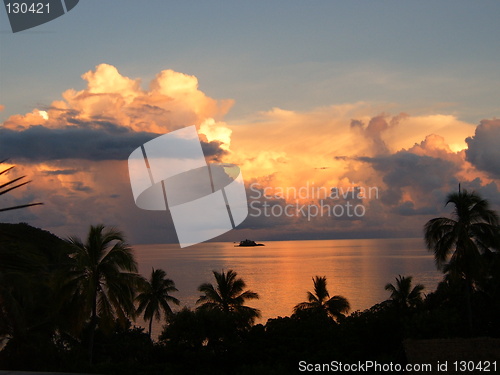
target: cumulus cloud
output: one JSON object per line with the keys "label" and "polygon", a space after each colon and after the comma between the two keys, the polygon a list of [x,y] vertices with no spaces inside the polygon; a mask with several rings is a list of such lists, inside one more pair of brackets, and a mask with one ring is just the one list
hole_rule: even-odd
{"label": "cumulus cloud", "polygon": [[169,70],[161,71],[145,89],[139,79],[126,77],[111,65],[102,64],[81,76],[88,84],[80,91],[69,89],[62,94],[62,99],[22,115],[13,115],[0,126],[0,157],[9,157],[18,164],[16,173],[29,175],[34,181],[8,198],[17,202],[44,201],[45,205],[21,212],[13,212],[9,220],[27,221],[62,235],[85,233],[88,224],[100,222],[118,226],[128,233],[132,242],[176,242],[176,235],[169,212],[140,211],[134,204],[125,160],[133,150],[156,136],[192,124],[197,126],[204,153],[210,160],[240,165],[248,190],[252,183],[263,189],[315,187],[346,189],[376,187],[378,193],[376,197],[334,200],[310,196],[295,198],[277,195],[263,199],[250,198],[254,191],[247,191],[255,210],[268,203],[268,210],[294,212],[288,205],[362,204],[367,212],[361,217],[321,215],[309,219],[303,215],[251,216],[237,229],[220,238],[268,238],[279,239],[304,238],[392,236],[420,236],[422,223],[431,216],[442,213],[445,196],[461,182],[464,187],[480,192],[497,204],[499,170],[497,145],[500,138],[498,120],[484,120],[477,128],[450,115],[431,115],[389,114],[384,107],[363,103],[342,104],[299,111],[277,108],[257,114],[245,124],[227,124],[224,118],[233,101],[212,99],[199,89],[197,77]]}
{"label": "cumulus cloud", "polygon": [[62,94],[63,100],[53,102],[46,110],[35,109],[28,114],[11,116],[0,127],[0,149],[6,156],[38,161],[61,159],[122,160],[127,158],[131,151],[158,135],[189,125],[198,125],[202,139],[202,146],[206,156],[218,161],[229,148],[231,131],[224,123],[215,120],[222,118],[233,103],[229,100],[220,101],[210,98],[198,89],[198,81],[196,77],[169,70],[161,71],[150,84],[149,90],[142,90],[140,79],[131,79],[120,74],[114,66],[100,63],[95,70],[81,75],[87,82],[87,87],[80,91],[69,89]]}
{"label": "cumulus cloud", "polygon": [[[275,109],[261,114],[252,124],[232,126],[231,148],[235,162],[241,165],[245,176],[250,176],[262,182],[276,186],[301,186],[308,181],[325,186],[335,186],[356,183],[375,185],[384,183],[380,173],[364,165],[359,158],[389,156],[403,150],[416,154],[453,159],[452,163],[463,162],[463,157],[456,154],[456,149],[464,148],[466,137],[473,134],[475,126],[461,122],[452,116],[413,116],[403,113],[392,116],[364,103],[357,103],[318,108],[303,112]],[[374,112],[383,113],[375,116],[369,116]]]}
{"label": "cumulus cloud", "polygon": [[206,120],[201,124],[199,129],[200,133],[204,135],[209,142],[218,142],[221,148],[225,150],[229,150],[231,140],[231,136],[232,132],[225,123],[216,123],[214,119],[211,118]]}
{"label": "cumulus cloud", "polygon": [[[459,181],[464,186],[471,186],[489,198],[497,184],[478,170],[465,159],[466,138],[474,134],[475,126],[461,121],[450,115],[435,115],[413,116],[405,113],[391,115],[360,103],[318,108],[304,112],[276,109],[261,114],[252,124],[232,126],[233,133],[231,139],[232,158],[237,158],[245,176],[262,186],[299,188],[312,183],[326,188],[337,187],[345,190],[355,186],[379,188],[379,197],[365,200],[366,214],[358,220],[327,217],[315,218],[312,222],[299,218],[278,217],[250,218],[247,224],[257,229],[261,224],[313,233],[316,239],[324,231],[339,231],[352,236],[385,234],[389,235],[420,236],[422,223],[432,215],[444,214],[444,203],[447,193],[457,190]],[[269,202],[278,211],[293,200],[277,198]],[[310,204],[316,200],[304,199],[301,203]],[[370,116],[374,111],[382,114]]]}
{"label": "cumulus cloud", "polygon": [[407,118],[407,114],[402,113],[389,119],[387,115],[382,114],[371,118],[366,127],[363,121],[355,119],[351,120],[350,128],[361,132],[366,138],[371,140],[372,144],[370,146],[376,154],[385,154],[389,153],[389,149],[382,136],[385,131],[391,127],[397,126],[401,120]]}
{"label": "cumulus cloud", "polygon": [[42,125],[49,128],[61,128],[72,124],[77,127],[79,122],[90,122],[97,119],[105,120],[137,132],[163,133],[193,124],[199,126],[208,119],[221,120],[233,104],[233,100],[214,100],[198,89],[198,81],[196,77],[169,70],[162,71],[151,81],[148,90],[142,89],[140,79],[131,79],[120,74],[116,67],[106,64],[99,64],[94,71],[89,71],[81,76],[87,83],[87,87],[80,91],[69,89],[62,94],[63,100],[54,101],[49,107],[43,110],[35,109],[29,114],[12,116],[4,122],[3,127],[15,130],[23,129],[35,125]]}
{"label": "cumulus cloud", "polygon": [[[175,242],[176,236],[168,212],[156,213],[140,210],[135,206],[131,191],[126,160],[132,151],[144,143],[164,133],[194,124],[198,127],[201,145],[207,159],[220,162],[229,151],[231,131],[221,120],[232,104],[231,100],[214,100],[198,89],[198,81],[196,77],[169,70],[160,72],[144,90],[140,80],[123,76],[114,66],[102,64],[81,76],[88,84],[80,91],[69,89],[62,94],[62,99],[40,108],[35,108],[28,113],[10,116],[0,127],[0,154],[17,164],[15,175],[28,175],[33,181],[23,189],[19,189],[6,197],[13,202],[40,201],[45,203],[36,210],[26,210],[12,213],[2,220],[17,221],[26,221],[53,231],[62,236],[70,234],[84,234],[90,223],[103,222],[110,225],[117,225],[130,235],[134,242]],[[5,179],[13,176],[1,175],[0,179]]]}
{"label": "cumulus cloud", "polygon": [[500,178],[500,119],[494,119],[492,120],[482,120],[475,130],[475,135],[466,139],[468,146],[466,153],[466,159],[479,169],[487,172],[495,178]]}
{"label": "cumulus cloud", "polygon": [[459,166],[452,162],[442,158],[415,154],[409,151],[404,150],[392,155],[370,158],[359,158],[362,160],[371,164],[374,170],[381,175],[385,186],[381,195],[383,202],[391,206],[405,205],[406,209],[417,207],[436,207],[437,202],[432,195],[436,192],[453,189],[459,184],[455,174],[459,171]]}

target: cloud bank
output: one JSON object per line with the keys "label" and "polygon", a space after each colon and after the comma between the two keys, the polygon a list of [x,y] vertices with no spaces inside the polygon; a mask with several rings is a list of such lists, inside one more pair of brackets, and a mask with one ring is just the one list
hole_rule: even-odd
{"label": "cloud bank", "polygon": [[500,178],[500,119],[494,119],[492,120],[482,120],[476,129],[474,136],[466,138],[468,148],[466,151],[466,159],[479,169],[488,173],[495,178]]}
{"label": "cloud bank", "polygon": [[[430,114],[388,113],[383,105],[363,102],[339,104],[302,111],[274,108],[260,113],[239,125],[224,123],[224,116],[233,104],[232,100],[217,100],[200,91],[196,77],[169,70],[158,73],[145,90],[140,80],[123,76],[114,66],[102,64],[81,76],[88,84],[80,91],[69,89],[62,93],[62,99],[27,113],[12,116],[0,126],[0,160],[8,157],[19,166],[10,176],[0,176],[4,179],[25,174],[34,179],[32,183],[6,197],[14,203],[43,200],[43,206],[11,213],[0,220],[25,221],[52,231],[62,236],[85,233],[88,225],[100,222],[120,227],[128,234],[131,242],[177,242],[169,212],[142,211],[135,206],[130,188],[126,159],[133,150],[156,136],[186,126],[196,124],[205,154],[208,160],[238,164],[242,170],[253,213],[269,204],[268,212],[289,214],[250,215],[240,227],[218,239],[236,241],[242,238],[271,239],[421,236],[422,226],[431,217],[448,214],[444,206],[446,194],[457,189],[458,184],[482,194],[499,210],[500,155],[497,146],[500,140],[500,120],[482,120],[478,125],[466,123],[449,114]],[[311,193],[317,188],[340,191],[375,188],[376,196],[359,197],[355,196],[320,197]],[[363,205],[363,215],[333,215],[331,209],[346,209]],[[285,193],[306,187],[306,196],[295,197]],[[314,206],[323,208],[310,218]]]}
{"label": "cloud bank", "polygon": [[62,94],[63,100],[54,101],[48,108],[38,109],[24,115],[14,115],[7,119],[0,129],[0,149],[2,153],[13,157],[37,161],[60,159],[117,160],[127,159],[130,151],[158,135],[190,125],[197,125],[203,135],[203,145],[209,156],[218,159],[228,147],[230,131],[224,124],[217,121],[222,118],[232,105],[232,100],[217,100],[210,98],[198,89],[198,81],[196,77],[169,70],[162,71],[150,82],[148,90],[142,90],[140,79],[131,79],[121,75],[115,67],[107,64],[99,64],[95,70],[81,75],[87,82],[87,87],[80,91],[69,89]]}

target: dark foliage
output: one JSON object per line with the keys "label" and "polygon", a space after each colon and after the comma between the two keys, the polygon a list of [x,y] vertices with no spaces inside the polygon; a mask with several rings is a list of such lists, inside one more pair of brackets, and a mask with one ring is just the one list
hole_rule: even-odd
{"label": "dark foliage", "polygon": [[30,226],[26,224],[0,224],[0,312],[1,316],[0,325],[0,338],[6,346],[0,353],[0,361],[7,364],[11,368],[26,368],[27,364],[25,359],[28,352],[32,358],[31,367],[38,369],[51,365],[51,359],[64,349],[57,344],[56,327],[66,318],[59,314],[57,297],[58,293],[58,279],[61,269],[71,262],[68,248],[64,242],[50,233]]}
{"label": "dark foliage", "polygon": [[[423,298],[421,284],[412,284],[412,278],[400,276],[388,289],[391,298],[364,311],[356,311],[347,316],[337,310],[327,311],[330,298],[321,277],[316,279],[314,294],[289,317],[270,319],[264,324],[252,324],[256,310],[245,307],[244,302],[258,296],[253,291],[245,291],[245,283],[232,272],[216,274],[216,284],[203,284],[203,298],[199,307],[170,313],[158,342],[153,342],[144,330],[133,326],[130,320],[116,319],[109,324],[92,324],[89,315],[83,322],[83,328],[76,332],[71,328],[75,323],[61,287],[69,269],[74,269],[74,261],[66,243],[50,233],[22,224],[0,224],[0,335],[5,345],[0,352],[0,370],[56,371],[110,374],[285,374],[298,373],[299,360],[315,363],[329,363],[333,360],[349,363],[370,360],[386,363],[406,363],[403,343],[408,339],[418,340],[469,336],[469,318],[464,295],[469,283],[460,273],[448,272],[437,289]],[[492,250],[482,253],[483,274],[476,281],[470,297],[476,336],[500,337],[500,255]],[[94,363],[89,365],[88,348],[90,340],[94,341],[93,349]],[[172,291],[173,281],[168,279],[167,290]],[[223,293],[217,292],[220,285],[227,285]],[[145,292],[137,283],[135,293]]]}

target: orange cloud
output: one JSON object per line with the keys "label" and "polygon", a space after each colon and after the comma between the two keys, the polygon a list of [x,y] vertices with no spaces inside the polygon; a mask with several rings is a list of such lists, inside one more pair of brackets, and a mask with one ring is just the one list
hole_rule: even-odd
{"label": "orange cloud", "polygon": [[[199,89],[197,77],[169,70],[158,73],[147,88],[143,88],[140,79],[125,77],[112,65],[102,64],[81,76],[87,83],[83,90],[67,90],[47,108],[36,109],[23,115],[12,115],[3,125],[3,152],[18,151],[16,156],[30,161],[19,165],[15,173],[29,175],[33,182],[11,196],[21,201],[44,201],[44,206],[12,214],[12,220],[29,221],[64,236],[73,233],[84,233],[88,224],[99,222],[120,226],[138,240],[163,242],[168,213],[142,212],[133,203],[125,158],[133,149],[155,135],[193,124],[198,126],[202,141],[211,142],[209,149],[216,149],[212,159],[239,165],[247,183],[258,182],[261,188],[299,188],[305,186],[351,188],[355,186],[378,187],[381,195],[366,203],[367,215],[361,220],[340,220],[325,217],[306,222],[302,217],[254,218],[248,227],[266,234],[280,229],[326,233],[334,229],[344,233],[358,232],[379,234],[381,229],[391,232],[396,228],[404,226],[402,218],[427,214],[443,203],[444,196],[461,181],[475,188],[495,193],[497,180],[486,174],[497,152],[494,142],[498,137],[499,121],[483,122],[481,127],[466,123],[450,115],[433,115],[415,116],[403,113],[392,115],[385,112],[386,108],[361,102],[314,108],[308,111],[296,111],[277,108],[258,114],[245,124],[227,124],[222,120],[232,105],[232,100],[218,100],[211,98]],[[407,220],[407,228],[419,228],[421,217]],[[119,156],[101,155],[110,146]],[[273,198],[273,204],[286,204],[285,200]],[[471,150],[466,161],[467,137]],[[41,146],[41,138],[52,141]]]}
{"label": "orange cloud", "polygon": [[[72,89],[67,90],[62,94],[63,100],[54,101],[46,111],[36,109],[29,114],[12,116],[3,124],[6,129],[19,130],[35,125],[42,125],[48,128],[63,128],[69,126],[77,126],[84,121],[92,126],[92,122],[106,122],[135,131],[162,133],[193,124],[199,126],[208,120],[215,123],[223,118],[233,104],[233,100],[214,100],[198,89],[198,81],[196,77],[169,70],[161,71],[151,82],[148,90],[142,90],[140,79],[132,79],[120,74],[116,67],[106,64],[99,64],[94,71],[87,72],[81,76],[87,83],[87,87],[79,91]],[[218,128],[217,133],[224,136],[223,142],[228,142],[227,132],[220,132],[224,125],[211,126],[205,129],[210,129],[212,140],[214,133],[213,129]]]}
{"label": "orange cloud", "polygon": [[228,150],[231,142],[231,138],[232,130],[227,127],[227,124],[219,122],[220,123],[216,123],[214,119],[210,118],[202,123],[199,128],[200,133],[204,134],[208,142],[216,141],[221,143],[220,147],[224,150]]}
{"label": "orange cloud", "polygon": [[390,154],[405,149],[412,153],[445,158],[459,164],[464,163],[464,156],[455,151],[466,147],[465,138],[474,133],[475,126],[458,120],[453,116],[436,115],[428,116],[412,116],[405,114],[393,116],[386,114],[373,116],[374,108],[364,103],[342,105],[318,108],[304,112],[289,111],[277,108],[261,114],[255,122],[246,125],[230,126],[233,132],[231,141],[232,161],[240,165],[246,178],[264,182],[271,185],[284,187],[291,186],[299,187],[313,182],[318,186],[347,186],[356,184],[384,186],[382,178],[355,158]]}

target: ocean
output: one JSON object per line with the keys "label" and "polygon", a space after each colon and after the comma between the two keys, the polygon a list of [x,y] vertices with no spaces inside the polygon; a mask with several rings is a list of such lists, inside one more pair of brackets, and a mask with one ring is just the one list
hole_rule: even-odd
{"label": "ocean", "polygon": [[[388,283],[393,283],[398,275],[413,276],[413,284],[419,283],[425,286],[424,294],[433,291],[443,275],[436,269],[432,253],[428,252],[421,237],[409,239],[360,239],[289,241],[267,241],[263,247],[237,247],[232,243],[203,243],[182,249],[177,244],[137,245],[133,246],[139,265],[139,272],[146,277],[150,276],[152,268],[161,268],[167,272],[167,277],[174,281],[179,291],[172,294],[181,301],[180,307],[172,306],[174,312],[184,306],[195,307],[200,294],[197,289],[199,285],[205,282],[214,282],[212,270],[221,271],[234,270],[246,283],[246,288],[258,293],[261,298],[248,301],[247,305],[259,309],[263,315],[256,323],[264,323],[270,318],[292,315],[294,305],[307,300],[306,291],[313,291],[312,277],[317,276],[327,276],[327,285],[330,296],[339,295],[346,297],[350,301],[351,311],[363,310],[389,298],[389,293],[383,287]],[[153,322],[153,337],[157,337],[161,330],[163,322]],[[135,324],[148,327],[143,321],[139,320]]]}

